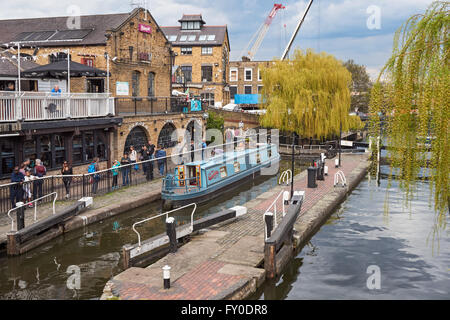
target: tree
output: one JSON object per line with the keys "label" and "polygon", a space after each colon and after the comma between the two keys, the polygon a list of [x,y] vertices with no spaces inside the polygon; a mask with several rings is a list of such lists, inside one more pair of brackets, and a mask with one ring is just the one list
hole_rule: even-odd
{"label": "tree", "polygon": [[[224,125],[224,118],[222,117],[218,114],[214,112],[210,111],[208,113],[208,117],[206,126],[206,130],[212,129],[216,129],[223,133]],[[211,143],[215,141],[215,137],[214,136],[210,138],[213,139],[209,142]]]}
{"label": "tree", "polygon": [[438,226],[444,227],[449,208],[450,142],[449,102],[450,90],[449,63],[449,2],[434,1],[425,13],[412,16],[398,30],[395,35],[392,55],[382,70],[372,90],[370,106],[371,120],[371,136],[378,136],[383,128],[389,150],[387,157],[391,165],[390,182],[394,171],[399,180],[401,189],[405,192],[405,199],[408,203],[412,199],[418,180],[428,176],[430,188],[430,195],[434,197],[434,208],[438,215]]}
{"label": "tree", "polygon": [[351,72],[352,76],[352,83],[350,87],[351,93],[351,110],[357,110],[361,112],[367,113],[370,99],[370,90],[372,85],[368,74],[365,66],[356,64],[353,60],[349,60],[344,63],[344,66]]}
{"label": "tree", "polygon": [[363,127],[359,117],[349,117],[351,73],[344,67],[342,63],[331,55],[324,53],[317,54],[310,50],[305,53],[300,50],[296,50],[293,60],[283,61],[277,61],[262,70],[263,85],[262,96],[263,106],[266,110],[265,115],[260,118],[261,126],[275,128],[281,131],[295,132],[301,137],[318,139],[340,134],[340,124],[344,132],[356,127]]}

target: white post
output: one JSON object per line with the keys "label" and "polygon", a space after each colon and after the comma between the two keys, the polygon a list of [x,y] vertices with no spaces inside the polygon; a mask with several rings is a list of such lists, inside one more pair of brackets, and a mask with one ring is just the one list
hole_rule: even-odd
{"label": "white post", "polygon": [[165,289],[170,289],[170,273],[171,267],[167,265],[162,268],[163,270],[164,290]]}
{"label": "white post", "polygon": [[70,116],[71,112],[70,111],[70,95],[71,91],[70,84],[70,49],[67,49],[67,59],[68,63],[67,65],[68,69],[68,73],[67,78],[68,79],[67,84],[68,88],[67,89],[67,108],[65,116],[66,117]]}
{"label": "white post", "polygon": [[17,119],[22,119],[22,113],[21,94],[21,67],[20,48],[20,42],[17,42],[18,48],[18,57],[17,55],[18,63],[18,88],[15,89],[18,89],[18,98],[17,102],[18,102],[16,107],[17,109]]}
{"label": "white post", "polygon": [[110,59],[109,54],[106,54],[107,64],[107,85],[106,83],[108,97],[109,97],[109,93],[110,89],[109,82],[110,64]]}

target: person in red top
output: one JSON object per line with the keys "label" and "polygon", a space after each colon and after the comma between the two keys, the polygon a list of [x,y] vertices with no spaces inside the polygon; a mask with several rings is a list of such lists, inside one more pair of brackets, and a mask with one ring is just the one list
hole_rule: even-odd
{"label": "person in red top", "polygon": [[33,199],[35,200],[42,197],[43,196],[42,189],[43,181],[45,180],[41,179],[46,175],[47,172],[46,168],[42,163],[40,159],[36,159],[35,164],[36,162],[36,164],[34,168],[34,176],[37,178],[34,180],[33,187]]}

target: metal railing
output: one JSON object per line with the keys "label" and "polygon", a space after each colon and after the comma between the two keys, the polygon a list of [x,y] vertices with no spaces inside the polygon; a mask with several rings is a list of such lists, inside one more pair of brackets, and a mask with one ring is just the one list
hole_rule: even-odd
{"label": "metal railing", "polygon": [[52,120],[72,118],[103,117],[101,116],[115,115],[114,106],[114,99],[109,94],[89,93],[60,93],[38,92],[0,92],[0,122],[10,122],[20,120],[28,121],[47,120]]}
{"label": "metal railing", "polygon": [[339,171],[335,173],[334,180],[334,186],[335,188],[338,184],[339,186],[339,180],[341,180],[342,186],[343,187],[344,187],[348,184],[347,183],[345,176],[345,173],[344,175],[343,171],[339,170]]}
{"label": "metal railing", "polygon": [[[281,191],[279,194],[272,203],[267,209],[263,215],[263,221],[265,222],[266,215],[271,214],[273,214],[273,224],[274,222],[273,230],[275,230],[278,225],[277,222],[277,203],[281,196],[283,196],[282,203],[282,212],[283,218],[286,214],[285,207],[285,201],[289,201],[290,197],[290,196],[288,191]],[[266,223],[264,223],[265,229],[265,239],[268,239],[268,232]],[[274,208],[273,212],[270,211],[271,208]]]}
{"label": "metal railing", "polygon": [[292,170],[290,169],[286,170],[280,175],[280,177],[278,183],[280,185],[289,185],[292,180]]}
{"label": "metal railing", "polygon": [[15,211],[23,207],[30,206],[28,205],[34,204],[34,220],[36,223],[37,219],[37,210],[38,202],[44,199],[48,198],[52,196],[55,196],[53,200],[53,206],[52,210],[54,216],[56,214],[55,203],[56,205],[57,195],[57,191],[53,193],[49,194],[37,199],[27,203],[21,205],[16,207],[9,210],[7,214],[11,221],[12,222],[11,231],[14,231],[14,220],[11,216],[10,214],[14,211]]}
{"label": "metal railing", "polygon": [[[128,115],[146,115],[157,114],[180,113],[186,113],[191,112],[191,107],[185,97],[117,97],[115,100],[115,106],[116,114],[125,116]],[[196,112],[202,112],[201,110]]]}
{"label": "metal railing", "polygon": [[166,216],[166,221],[169,217],[169,214],[187,208],[191,206],[194,206],[193,210],[191,214],[191,221],[190,232],[194,231],[193,230],[193,226],[194,222],[193,221],[193,217],[197,208],[197,204],[195,203],[191,203],[191,204],[172,210],[152,217],[139,221],[133,224],[132,228],[135,233],[137,234],[138,238],[138,251],[140,250],[141,246],[141,238],[140,233],[136,230],[136,226],[164,216]]}

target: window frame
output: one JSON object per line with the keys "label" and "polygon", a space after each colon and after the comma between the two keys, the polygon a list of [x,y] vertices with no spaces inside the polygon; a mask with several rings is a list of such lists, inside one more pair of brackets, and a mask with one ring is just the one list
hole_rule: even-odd
{"label": "window frame", "polygon": [[[213,47],[209,46],[205,46],[201,48],[201,54],[204,55],[213,55]],[[204,49],[208,49],[206,53],[205,54]]]}
{"label": "window frame", "polygon": [[[194,48],[190,47],[181,47],[180,50],[181,55],[192,55],[192,49]],[[183,50],[184,48],[184,52]]]}
{"label": "window frame", "polygon": [[[253,81],[253,69],[251,68],[245,68],[244,71],[244,81]],[[247,71],[250,71],[250,79],[247,79]]]}
{"label": "window frame", "polygon": [[[237,82],[239,78],[239,69],[236,67],[231,67],[230,70],[230,77],[229,81],[232,82]],[[234,81],[232,78],[232,72],[235,71],[236,71],[236,76]]]}
{"label": "window frame", "polygon": [[[201,66],[201,78],[202,82],[212,82],[213,80],[213,66]],[[205,77],[204,68],[210,68],[210,80],[206,79],[206,81],[203,80],[207,77]]]}
{"label": "window frame", "polygon": [[[251,85],[244,85],[244,94],[253,94],[253,86]],[[247,88],[250,87],[250,93],[247,93],[246,88]]]}

